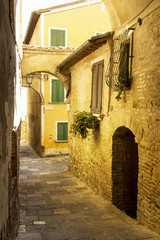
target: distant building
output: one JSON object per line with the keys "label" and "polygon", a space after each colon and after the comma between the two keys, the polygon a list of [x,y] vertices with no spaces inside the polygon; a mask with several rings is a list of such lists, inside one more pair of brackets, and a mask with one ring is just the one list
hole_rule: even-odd
{"label": "distant building", "polygon": [[[45,101],[40,103],[40,99],[36,93],[32,93],[32,89],[29,89],[28,94],[28,140],[32,147],[42,156],[57,154],[64,154],[68,153],[68,117],[66,101],[66,95],[67,93],[64,86],[58,78],[56,74],[56,66],[62,61],[61,57],[65,51],[69,54],[73,52],[73,48],[77,47],[85,41],[86,39],[98,34],[104,33],[109,25],[109,18],[103,4],[100,0],[93,0],[89,1],[85,0],[81,0],[75,2],[61,5],[46,9],[39,10],[32,13],[24,41],[24,44],[34,45],[40,46],[44,49],[50,48],[51,49],[55,49],[55,55],[57,56],[56,65],[54,68],[54,62],[44,62],[44,67],[38,70],[41,72],[50,65],[53,75],[49,75],[48,81],[41,81],[39,90]],[[28,61],[30,61],[31,68],[25,71],[28,74],[33,71],[34,65],[41,61],[41,57],[44,53],[40,54],[40,48],[37,57],[33,63],[28,56]],[[25,68],[27,60],[26,59],[27,54],[24,49],[24,58],[22,65]],[[32,80],[34,81],[39,81],[41,80]],[[24,72],[22,72],[22,73],[24,77]],[[51,52],[47,54],[52,54]]]}

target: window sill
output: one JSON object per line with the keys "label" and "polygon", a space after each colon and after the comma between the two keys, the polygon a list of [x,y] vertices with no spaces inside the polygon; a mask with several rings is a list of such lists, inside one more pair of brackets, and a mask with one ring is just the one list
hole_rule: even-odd
{"label": "window sill", "polygon": [[66,102],[48,102],[48,104],[66,104]]}
{"label": "window sill", "polygon": [[68,143],[68,140],[56,140],[53,142],[58,143]]}
{"label": "window sill", "polygon": [[92,114],[96,117],[101,121],[102,121],[105,116],[105,114],[97,113],[93,113],[92,111]]}

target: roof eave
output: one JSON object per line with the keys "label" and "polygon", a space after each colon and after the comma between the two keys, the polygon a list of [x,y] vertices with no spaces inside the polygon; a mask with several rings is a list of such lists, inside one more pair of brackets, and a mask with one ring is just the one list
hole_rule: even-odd
{"label": "roof eave", "polygon": [[69,68],[85,57],[87,56],[106,43],[109,38],[112,38],[113,34],[113,32],[107,32],[107,33],[97,36],[95,36],[90,39],[89,39],[85,42],[78,48],[62,62],[57,66],[57,71],[63,74],[69,72]]}
{"label": "roof eave", "polygon": [[40,13],[38,13],[35,11],[36,12],[32,12],[30,18],[26,33],[23,43],[25,44],[29,44],[30,41],[32,37],[33,33],[35,29],[35,27],[39,19],[40,15]]}

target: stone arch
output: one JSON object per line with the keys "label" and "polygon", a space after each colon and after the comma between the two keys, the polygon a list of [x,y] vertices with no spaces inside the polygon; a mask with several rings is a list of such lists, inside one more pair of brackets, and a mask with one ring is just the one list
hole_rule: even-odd
{"label": "stone arch", "polygon": [[[25,76],[30,74],[33,75],[36,73],[45,73],[53,76],[59,79],[63,84],[66,90],[67,93],[70,87],[69,84],[70,86],[70,76],[65,76],[57,72],[58,71],[53,72],[42,70],[36,70],[38,71],[26,72],[26,73],[23,77],[23,81],[22,83],[23,87],[27,87],[26,86]],[[40,96],[42,105],[44,102],[44,97],[41,91],[40,92],[40,88],[38,89],[36,85],[32,84],[32,89],[35,90]]]}
{"label": "stone arch", "polygon": [[22,83],[25,87],[25,83],[24,78],[27,74],[35,72],[41,72],[48,73],[55,76],[63,83],[66,90],[67,92],[69,89],[69,76],[64,76],[57,72],[57,67],[60,62],[61,62],[76,49],[72,48],[59,48],[36,46],[28,45],[24,45],[23,48],[22,70],[22,76],[23,78]]}
{"label": "stone arch", "polygon": [[117,128],[113,135],[112,150],[112,198],[113,204],[117,206],[119,209],[124,211],[130,216],[135,218],[136,217],[137,205],[137,196],[138,168],[138,145],[135,141],[135,137],[133,133],[127,128],[123,126]]}
{"label": "stone arch", "polygon": [[118,119],[117,117],[115,117],[111,118],[110,122],[111,136],[113,135],[117,128],[120,128],[118,127],[123,126],[131,130],[135,137],[135,141],[139,144],[142,139],[144,135],[144,130],[140,123],[135,117],[130,114],[123,112],[122,114],[120,111]]}

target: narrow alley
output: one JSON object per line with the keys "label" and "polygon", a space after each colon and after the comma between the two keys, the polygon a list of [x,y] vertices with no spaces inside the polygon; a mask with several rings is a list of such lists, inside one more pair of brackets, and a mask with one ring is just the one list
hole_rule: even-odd
{"label": "narrow alley", "polygon": [[19,230],[17,240],[99,240],[153,240],[160,240],[159,235],[148,230],[137,222],[126,215],[119,210],[108,201],[97,195],[78,179],[71,174],[68,170],[68,155],[53,157],[40,158],[33,150],[24,143],[21,145],[20,176],[19,186],[20,204],[20,217]]}

